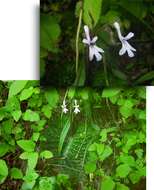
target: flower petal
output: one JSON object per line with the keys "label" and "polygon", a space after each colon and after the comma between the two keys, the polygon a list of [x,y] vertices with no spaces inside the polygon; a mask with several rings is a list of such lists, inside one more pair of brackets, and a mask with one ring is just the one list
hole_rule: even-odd
{"label": "flower petal", "polygon": [[127,34],[128,35],[123,38],[126,40],[127,40],[131,39],[134,35],[134,33],[130,32]]}
{"label": "flower petal", "polygon": [[129,57],[134,57],[134,54],[132,50],[128,48],[127,51]]}
{"label": "flower petal", "polygon": [[91,43],[95,43],[97,41],[98,37],[96,35],[91,41]]}
{"label": "flower petal", "polygon": [[136,49],[131,46],[126,40],[125,43],[128,49],[133,50],[131,51],[136,51]]}
{"label": "flower petal", "polygon": [[89,60],[92,61],[94,57],[95,50],[94,50],[93,46],[89,46]]}
{"label": "flower petal", "polygon": [[95,53],[94,53],[97,61],[101,61],[102,57],[102,56],[95,48]]}
{"label": "flower petal", "polygon": [[125,44],[123,42],[122,44],[122,48],[120,49],[119,54],[120,56],[124,54],[125,54],[126,50]]}
{"label": "flower petal", "polygon": [[94,45],[95,50],[97,50],[99,52],[104,53],[104,50],[103,49],[98,47],[99,46]]}
{"label": "flower petal", "polygon": [[113,24],[117,31],[118,35],[118,36],[120,40],[121,41],[123,37],[120,30],[120,26],[118,22],[116,22]]}
{"label": "flower petal", "polygon": [[83,39],[82,42],[88,45],[90,45],[89,41],[87,39]]}
{"label": "flower petal", "polygon": [[91,41],[89,32],[89,28],[86,24],[84,27],[84,29],[86,37],[89,42]]}

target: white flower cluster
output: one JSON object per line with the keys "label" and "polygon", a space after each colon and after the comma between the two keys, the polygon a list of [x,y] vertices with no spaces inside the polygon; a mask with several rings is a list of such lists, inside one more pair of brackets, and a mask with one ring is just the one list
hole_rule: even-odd
{"label": "white flower cluster", "polygon": [[[77,114],[80,112],[79,105],[77,102],[76,98],[74,101],[74,106],[73,104],[74,109],[74,113]],[[62,106],[61,104],[62,112],[66,114],[69,110],[67,108],[66,102],[64,98],[63,102]]]}
{"label": "white flower cluster", "polygon": [[[84,27],[85,35],[86,39],[85,37],[82,42],[87,45],[88,45],[89,49],[89,59],[91,62],[94,58],[95,57],[97,61],[101,61],[102,57],[101,53],[104,53],[104,50],[101,48],[97,46],[96,47],[96,42],[98,38],[99,37],[95,36],[91,39],[90,35],[89,28],[86,24]],[[130,32],[129,34],[125,36],[126,37],[122,36],[120,29],[120,26],[118,22],[116,22],[113,24],[115,28],[117,31],[118,37],[121,43],[122,43],[122,47],[119,52],[119,54],[120,56],[126,53],[127,52],[129,57],[134,57],[134,55],[133,51],[136,51],[136,49],[131,46],[128,42],[127,40],[131,39],[134,35],[134,33]]]}

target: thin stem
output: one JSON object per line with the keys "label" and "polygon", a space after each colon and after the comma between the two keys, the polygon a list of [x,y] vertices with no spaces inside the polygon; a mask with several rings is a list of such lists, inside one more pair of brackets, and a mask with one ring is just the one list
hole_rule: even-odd
{"label": "thin stem", "polygon": [[[68,93],[69,89],[67,89],[64,96],[63,103],[65,101]],[[63,114],[63,110],[61,113],[61,119],[62,121]]]}
{"label": "thin stem", "polygon": [[79,37],[81,25],[82,17],[83,10],[81,9],[80,11],[78,24],[76,36],[76,76],[78,72],[78,68],[79,56]]}

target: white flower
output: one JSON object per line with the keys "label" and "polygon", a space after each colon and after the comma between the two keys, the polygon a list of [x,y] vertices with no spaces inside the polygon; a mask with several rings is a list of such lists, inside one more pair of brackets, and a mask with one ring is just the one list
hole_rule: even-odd
{"label": "white flower", "polygon": [[79,105],[77,104],[77,100],[74,100],[74,106],[72,106],[76,109],[74,109],[74,113],[77,114],[80,112]]}
{"label": "white flower", "polygon": [[65,100],[63,100],[63,104],[61,105],[62,109],[62,112],[66,114],[68,111],[68,109],[67,109]]}
{"label": "white flower", "polygon": [[89,29],[87,25],[85,25],[84,28],[85,33],[86,37],[82,42],[89,46],[89,59],[91,62],[94,58],[95,55],[97,61],[100,61],[102,59],[102,55],[99,53],[103,53],[105,51],[94,44],[96,43],[96,42],[98,38],[97,36],[93,37],[92,39],[90,38]]}
{"label": "white flower", "polygon": [[127,52],[129,57],[134,57],[134,55],[133,51],[137,52],[136,51],[136,49],[131,46],[127,41],[127,40],[131,39],[134,35],[135,34],[131,32],[129,33],[128,34],[128,35],[124,37],[124,35],[123,37],[120,30],[120,26],[118,22],[116,22],[115,21],[114,26],[116,29],[118,34],[119,40],[120,40],[122,44],[122,48],[120,49],[119,54],[120,56],[126,53],[127,50]]}

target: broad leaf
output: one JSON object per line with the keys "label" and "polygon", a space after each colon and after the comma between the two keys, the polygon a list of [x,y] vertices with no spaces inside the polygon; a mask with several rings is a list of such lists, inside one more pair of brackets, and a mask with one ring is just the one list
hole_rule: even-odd
{"label": "broad leaf", "polygon": [[34,151],[35,145],[35,143],[31,140],[20,140],[18,141],[17,142],[18,146],[20,146],[23,150],[27,152],[31,152]]}
{"label": "broad leaf", "polygon": [[4,160],[0,159],[0,184],[2,184],[5,180],[8,174],[8,168],[6,162]]}
{"label": "broad leaf", "polygon": [[27,110],[26,111],[23,116],[23,118],[25,121],[29,121],[33,122],[41,120],[40,119],[39,114],[38,113],[33,111],[29,109]]}
{"label": "broad leaf", "polygon": [[17,168],[16,169],[15,167],[11,169],[10,174],[11,178],[16,179],[22,179],[23,175],[21,170]]}
{"label": "broad leaf", "polygon": [[123,164],[119,165],[116,169],[116,176],[121,177],[119,178],[123,178],[127,177],[127,176],[131,170],[130,166],[127,164]]}
{"label": "broad leaf", "polygon": [[108,98],[116,95],[120,93],[121,89],[117,88],[119,89],[113,88],[111,89],[107,88],[109,89],[104,89],[102,93],[102,97]]}
{"label": "broad leaf", "polygon": [[48,15],[42,14],[40,18],[41,18],[40,23],[40,43],[41,47],[50,51],[51,51],[55,52],[56,50],[56,43],[61,32],[60,27],[57,21],[56,17],[54,17],[50,15]]}
{"label": "broad leaf", "polygon": [[101,185],[101,190],[113,190],[115,186],[115,182],[113,181],[111,177],[104,177],[106,178],[102,180]]}
{"label": "broad leaf", "polygon": [[32,96],[33,92],[34,92],[34,88],[32,87],[27,88],[29,89],[25,89],[21,92],[20,97],[20,101],[26,100],[27,99]]}
{"label": "broad leaf", "polygon": [[26,80],[16,80],[18,81],[13,81],[11,85],[9,90],[9,94],[8,97],[11,98],[11,97],[16,95],[24,88],[28,81]]}
{"label": "broad leaf", "polygon": [[49,89],[51,90],[46,90],[45,92],[45,96],[47,101],[51,107],[52,108],[56,107],[57,104],[59,99],[59,95],[56,89]]}
{"label": "broad leaf", "polygon": [[83,9],[84,10],[83,17],[85,24],[86,24],[90,27],[92,28],[94,22],[94,26],[96,25],[99,19],[101,14],[102,0],[84,0],[84,4]]}
{"label": "broad leaf", "polygon": [[40,157],[43,158],[48,159],[53,157],[53,153],[51,151],[45,150],[41,152]]}

